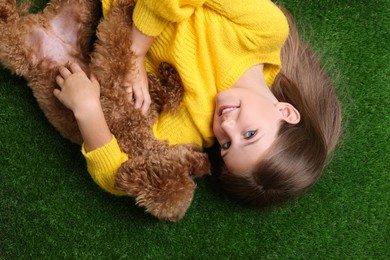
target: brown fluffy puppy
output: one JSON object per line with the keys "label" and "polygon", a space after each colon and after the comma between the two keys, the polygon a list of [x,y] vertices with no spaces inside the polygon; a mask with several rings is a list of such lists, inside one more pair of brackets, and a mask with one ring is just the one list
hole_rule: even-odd
{"label": "brown fluffy puppy", "polygon": [[[129,160],[122,165],[116,175],[116,188],[135,198],[136,203],[161,220],[177,221],[183,217],[191,203],[196,185],[193,179],[210,172],[210,168],[207,156],[198,146],[190,144],[169,146],[167,142],[159,141],[153,136],[152,125],[162,110],[168,109],[174,112],[181,100],[183,93],[180,78],[173,68],[166,64],[160,64],[160,75],[149,74],[149,85],[152,101],[148,114],[144,116],[127,100],[125,90],[122,86],[123,78],[132,67],[132,54],[130,50],[131,40],[128,33],[131,26],[131,18],[134,5],[133,1],[118,0],[105,19],[100,22],[100,1],[92,0],[52,0],[42,12],[37,14],[29,14],[26,7],[17,6],[15,0],[0,0],[0,62],[7,68],[16,74],[25,77],[41,108],[52,125],[66,138],[76,143],[83,143],[73,113],[66,108],[53,96],[53,90],[56,86],[55,77],[58,73],[58,66],[77,60],[83,69],[96,75],[101,85],[101,100],[104,114],[111,131],[116,137],[122,150],[129,155]],[[90,44],[98,23],[97,41],[90,56]]]}

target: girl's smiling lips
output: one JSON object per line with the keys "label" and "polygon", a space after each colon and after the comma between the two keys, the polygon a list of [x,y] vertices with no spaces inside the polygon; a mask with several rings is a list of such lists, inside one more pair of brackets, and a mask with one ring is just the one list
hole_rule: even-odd
{"label": "girl's smiling lips", "polygon": [[241,107],[238,105],[239,106],[235,105],[223,105],[225,106],[221,106],[218,111],[220,112],[218,113],[219,115],[220,116],[227,113],[237,109]]}

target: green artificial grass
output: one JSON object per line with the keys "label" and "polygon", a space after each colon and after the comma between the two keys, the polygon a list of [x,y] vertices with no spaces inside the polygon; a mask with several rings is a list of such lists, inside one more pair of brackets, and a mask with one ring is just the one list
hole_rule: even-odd
{"label": "green artificial grass", "polygon": [[[390,0],[369,1],[355,0],[319,0],[305,1],[283,0],[283,4],[295,16],[304,36],[321,56],[323,62],[335,81],[342,103],[345,116],[343,137],[332,162],[327,167],[323,177],[316,186],[298,200],[277,208],[262,210],[247,209],[236,205],[226,197],[219,187],[214,177],[205,177],[199,180],[194,200],[184,219],[178,223],[163,223],[146,214],[129,198],[117,198],[102,191],[89,177],[79,147],[62,138],[45,119],[24,80],[10,74],[6,69],[0,69],[0,259],[167,259],[325,259],[389,259],[389,193],[390,189],[389,168],[390,30]],[[48,2],[35,0],[37,11]]]}

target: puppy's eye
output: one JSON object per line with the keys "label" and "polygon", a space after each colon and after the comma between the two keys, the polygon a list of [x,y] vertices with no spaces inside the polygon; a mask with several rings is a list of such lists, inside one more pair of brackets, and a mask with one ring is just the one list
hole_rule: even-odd
{"label": "puppy's eye", "polygon": [[256,135],[257,131],[258,130],[251,130],[249,131],[244,134],[244,138],[246,139],[250,139],[254,137]]}
{"label": "puppy's eye", "polygon": [[221,146],[222,149],[224,150],[229,149],[230,145],[231,147],[231,142],[229,141],[230,142],[223,143]]}

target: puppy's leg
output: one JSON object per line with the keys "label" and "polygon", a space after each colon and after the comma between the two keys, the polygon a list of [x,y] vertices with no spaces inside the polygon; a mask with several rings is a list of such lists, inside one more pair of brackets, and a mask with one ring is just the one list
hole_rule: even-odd
{"label": "puppy's leg", "polygon": [[100,12],[100,5],[98,1],[86,0],[78,0],[66,1],[54,0],[41,12],[37,14],[28,14],[25,6],[18,6],[14,0],[0,0],[0,34],[1,38],[0,47],[0,62],[12,72],[29,79],[30,75],[39,70],[51,69],[59,65],[63,65],[74,60],[84,63],[88,59],[91,42],[91,38],[94,34],[95,28],[99,20]]}
{"label": "puppy's leg", "polygon": [[108,13],[106,18],[99,25],[97,33],[97,40],[92,57],[91,69],[99,79],[104,87],[103,92],[107,90],[108,91],[107,95],[111,95],[111,88],[121,85],[127,72],[132,69],[132,61],[133,55],[130,50],[131,44],[130,31],[132,20],[132,13],[134,6],[133,1],[124,1],[118,0],[112,7]]}
{"label": "puppy's leg", "polygon": [[97,15],[92,14],[97,7],[96,1],[83,1],[79,0],[67,1],[60,1],[54,0],[47,6],[43,12],[36,14],[29,14],[12,0],[0,0],[0,63],[14,73],[26,78],[41,108],[49,120],[63,136],[78,144],[82,142],[80,134],[72,113],[63,106],[54,96],[52,92],[56,86],[55,79],[59,65],[65,65],[71,61],[78,61],[85,69],[88,59],[88,38],[92,37],[93,27],[97,22]]}
{"label": "puppy's leg", "polygon": [[124,163],[118,171],[116,178],[116,189],[124,191],[130,196],[135,198],[137,205],[144,207],[146,211],[159,219],[165,221],[177,221],[183,218],[192,201],[196,185],[188,173],[189,168],[182,164],[167,151],[169,154],[152,154],[148,157],[143,156],[133,158]]}

